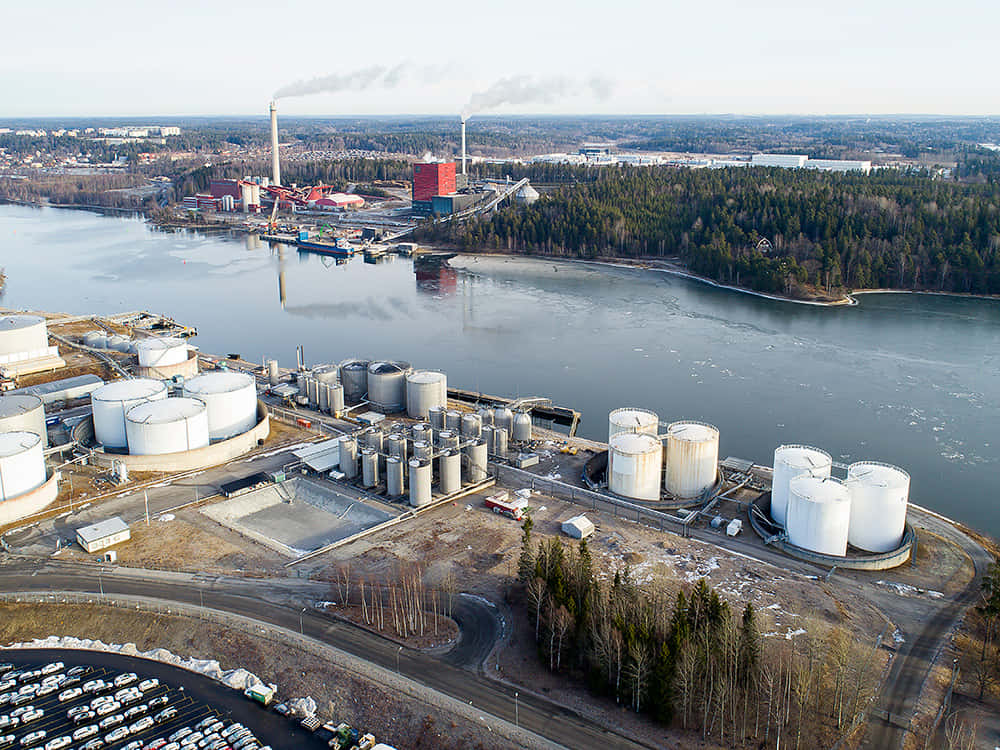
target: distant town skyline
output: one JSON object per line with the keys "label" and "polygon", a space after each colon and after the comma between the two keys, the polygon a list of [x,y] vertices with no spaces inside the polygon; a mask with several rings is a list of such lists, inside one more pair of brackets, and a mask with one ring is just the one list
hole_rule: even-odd
{"label": "distant town skyline", "polygon": [[22,3],[4,10],[7,33],[0,55],[0,118],[51,116],[263,115],[274,92],[297,82],[380,67],[411,72],[373,86],[364,79],[338,92],[289,97],[279,103],[284,115],[457,114],[473,96],[503,79],[559,83],[538,97],[488,105],[482,114],[902,114],[987,115],[1000,113],[1000,99],[991,52],[1000,7],[973,0],[956,0],[945,8],[898,0],[851,1],[807,7],[785,0],[748,4],[731,0],[700,4],[624,1],[611,6],[589,0],[573,3],[511,1],[499,13],[451,0],[430,4],[386,0],[377,11],[294,0],[279,5],[249,0],[233,8],[183,0],[167,5],[137,0],[126,13],[108,14],[100,8],[66,0],[53,0],[41,15],[37,7]]}

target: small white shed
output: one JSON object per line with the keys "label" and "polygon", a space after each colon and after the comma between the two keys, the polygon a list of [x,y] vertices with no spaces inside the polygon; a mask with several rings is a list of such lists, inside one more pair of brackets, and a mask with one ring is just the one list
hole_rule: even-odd
{"label": "small white shed", "polygon": [[593,534],[595,530],[594,524],[584,515],[579,515],[565,521],[560,525],[563,532],[572,537],[578,539],[583,539]]}
{"label": "small white shed", "polygon": [[112,518],[78,529],[76,535],[78,543],[89,553],[93,553],[131,539],[128,525],[119,517]]}

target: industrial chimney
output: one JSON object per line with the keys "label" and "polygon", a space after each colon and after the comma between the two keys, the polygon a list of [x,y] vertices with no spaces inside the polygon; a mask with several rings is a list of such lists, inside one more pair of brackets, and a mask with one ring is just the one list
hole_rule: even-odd
{"label": "industrial chimney", "polygon": [[271,139],[272,161],[272,177],[274,186],[281,185],[280,165],[279,156],[279,144],[277,122],[277,112],[276,103],[273,99],[270,103],[270,117]]}
{"label": "industrial chimney", "polygon": [[461,172],[464,176],[466,173],[466,118],[463,116],[461,120]]}

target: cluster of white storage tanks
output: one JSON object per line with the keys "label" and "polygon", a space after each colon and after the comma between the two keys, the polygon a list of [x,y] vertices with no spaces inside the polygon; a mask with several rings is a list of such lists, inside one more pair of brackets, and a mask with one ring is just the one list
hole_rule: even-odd
{"label": "cluster of white storage tanks", "polygon": [[94,391],[91,395],[92,410],[95,438],[99,443],[107,448],[124,449],[128,447],[126,431],[126,414],[134,407],[147,402],[163,400],[168,397],[168,389],[162,381],[145,378],[137,378],[110,382]]}
{"label": "cluster of white storage tanks", "polygon": [[615,409],[609,415],[608,485],[611,491],[625,497],[649,501],[660,500],[660,481],[663,476],[663,488],[675,498],[684,500],[697,498],[717,484],[719,432],[714,426],[702,422],[682,421],[671,423],[662,437],[659,433],[659,416],[653,411],[632,407]]}
{"label": "cluster of white storage tanks", "polygon": [[789,543],[807,550],[837,556],[846,556],[848,545],[870,553],[892,552],[901,543],[905,530],[910,478],[904,470],[884,463],[865,461],[850,464],[845,481],[831,477],[832,457],[821,449],[799,445],[783,445],[775,449],[771,502],[771,517],[787,531]]}
{"label": "cluster of white storage tanks", "polygon": [[91,348],[100,349],[106,349],[126,353],[135,351],[136,347],[129,336],[118,334],[109,334],[103,331],[90,331],[85,334],[83,338],[83,344]]}

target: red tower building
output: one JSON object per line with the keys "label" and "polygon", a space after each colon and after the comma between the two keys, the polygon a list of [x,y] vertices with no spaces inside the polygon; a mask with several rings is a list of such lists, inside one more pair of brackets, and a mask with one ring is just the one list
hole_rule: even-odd
{"label": "red tower building", "polygon": [[412,201],[430,201],[435,195],[448,195],[456,192],[456,166],[454,162],[445,162],[441,163],[415,163],[413,169],[413,178]]}

